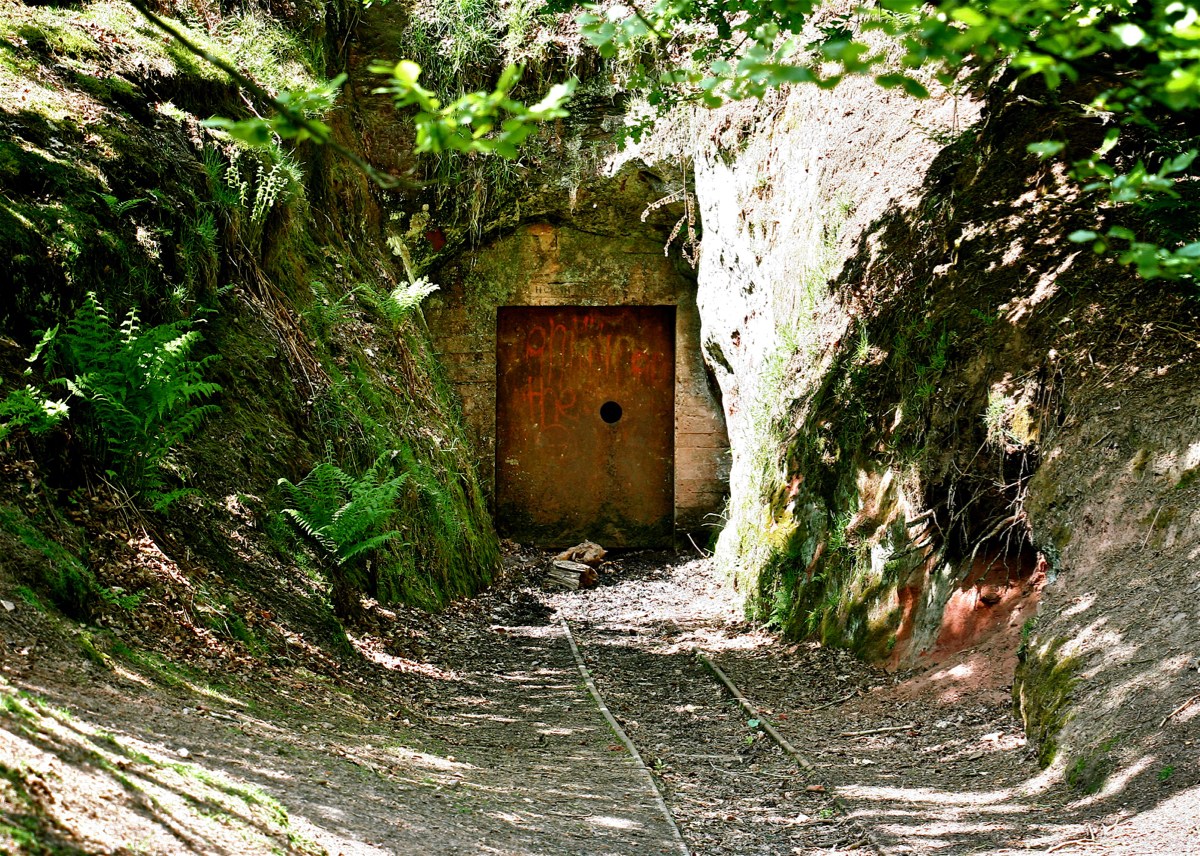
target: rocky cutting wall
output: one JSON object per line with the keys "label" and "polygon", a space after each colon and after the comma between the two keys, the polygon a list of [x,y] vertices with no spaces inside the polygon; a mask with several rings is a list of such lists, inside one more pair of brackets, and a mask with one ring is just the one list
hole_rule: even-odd
{"label": "rocky cutting wall", "polygon": [[1139,281],[1133,272],[1063,237],[1095,222],[1095,207],[1081,203],[1062,167],[1028,154],[1028,144],[1052,137],[1070,140],[1069,161],[1099,145],[1103,131],[1029,84],[1003,79],[974,107],[947,95],[922,103],[853,82],[832,93],[798,90],[705,118],[695,136],[696,187],[705,227],[699,294],[704,350],[723,389],[733,447],[731,515],[718,554],[746,593],[749,612],[794,635],[846,646],[895,667],[940,665],[943,685],[1009,687],[1043,763],[1056,763],[1069,781],[1090,791],[1137,776],[1148,781],[1151,763],[1171,765],[1198,721],[1188,672],[1197,666],[1200,620],[1189,595],[1200,589],[1194,561],[1200,550],[1194,299],[1189,286]]}

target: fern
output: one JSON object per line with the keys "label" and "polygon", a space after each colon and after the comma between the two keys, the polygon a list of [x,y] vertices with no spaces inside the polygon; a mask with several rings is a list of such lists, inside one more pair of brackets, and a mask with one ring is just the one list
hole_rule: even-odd
{"label": "fern", "polygon": [[140,203],[150,201],[145,197],[122,201],[115,196],[107,194],[99,194],[112,214],[116,216],[122,216]]}
{"label": "fern", "polygon": [[[24,389],[13,390],[0,403],[0,440],[4,440],[15,428],[22,427],[35,436],[49,432],[68,415],[68,406],[65,400],[54,401],[33,385],[27,385]],[[56,326],[45,331],[27,362],[33,365],[50,348],[60,328]],[[32,366],[24,371],[25,376],[32,374]]]}
{"label": "fern", "polygon": [[430,294],[439,289],[438,285],[431,283],[426,277],[421,277],[410,283],[400,285],[390,293],[391,302],[386,312],[391,320],[396,323],[403,321],[406,317],[418,308],[422,300]]}
{"label": "fern", "polygon": [[318,280],[310,283],[314,297],[310,304],[302,313],[313,326],[319,336],[324,337],[333,329],[351,318],[350,304],[362,287],[355,287],[338,297],[333,297],[333,289]]}
{"label": "fern", "polygon": [[62,375],[53,382],[64,386],[73,398],[84,404],[78,411],[85,436],[95,454],[119,474],[132,488],[162,491],[163,485],[157,469],[172,447],[199,428],[200,423],[218,408],[196,402],[222,390],[218,384],[203,381],[203,371],[217,356],[194,360],[190,354],[202,339],[198,331],[186,329],[186,322],[176,322],[143,329],[136,309],[131,309],[117,328],[91,292],[54,346]]}
{"label": "fern", "polygon": [[0,404],[0,440],[5,439],[14,428],[25,427],[32,435],[40,435],[48,432],[67,416],[68,406],[64,400],[56,401],[46,398],[40,390],[30,385],[25,388],[12,391]]}
{"label": "fern", "polygon": [[226,162],[219,147],[206,145],[203,151],[203,161],[208,180],[208,185],[213,201],[220,210],[227,211],[240,207],[243,203],[246,190],[245,184],[241,179],[233,165]]}
{"label": "fern", "polygon": [[256,165],[256,178],[253,202],[251,213],[251,222],[257,226],[261,226],[276,203],[286,205],[302,196],[302,188],[303,174],[294,160],[284,152],[278,150],[273,153],[278,160],[267,169],[261,162]]}
{"label": "fern", "polygon": [[361,477],[355,478],[328,460],[319,464],[297,485],[283,478],[278,482],[292,505],[282,512],[327,553],[337,566],[345,566],[367,553],[400,536],[399,530],[385,528],[388,520],[394,514],[396,497],[408,477],[407,473],[390,477],[394,453],[386,452]]}

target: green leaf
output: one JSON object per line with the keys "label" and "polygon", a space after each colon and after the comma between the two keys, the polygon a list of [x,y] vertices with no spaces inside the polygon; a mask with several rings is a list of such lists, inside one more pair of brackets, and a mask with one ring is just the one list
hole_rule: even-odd
{"label": "green leaf", "polygon": [[983,13],[971,7],[961,6],[953,9],[951,13],[951,17],[971,27],[979,27],[984,25],[988,20]]}
{"label": "green leaf", "polygon": [[1064,150],[1066,143],[1059,141],[1041,141],[1032,143],[1027,146],[1027,151],[1037,155],[1044,160],[1057,154]]}
{"label": "green leaf", "polygon": [[1196,158],[1198,153],[1195,148],[1178,156],[1167,163],[1161,172],[1163,175],[1182,171],[1190,167],[1193,162]]}
{"label": "green leaf", "polygon": [[1119,127],[1113,127],[1107,132],[1104,141],[1096,153],[1102,156],[1106,154],[1114,147],[1119,139],[1121,131]]}
{"label": "green leaf", "polygon": [[403,60],[396,64],[391,73],[393,78],[402,84],[412,87],[416,85],[421,74],[422,70],[418,64],[409,60]]}
{"label": "green leaf", "polygon": [[804,66],[776,66],[772,73],[773,82],[796,84],[815,82],[817,79],[812,70]]}
{"label": "green leaf", "polygon": [[1146,39],[1146,33],[1142,28],[1132,23],[1118,23],[1112,27],[1111,31],[1125,47],[1133,47]]}
{"label": "green leaf", "polygon": [[204,127],[214,128],[226,131],[233,137],[254,146],[265,146],[271,142],[272,125],[267,121],[259,118],[237,121],[216,117],[206,120],[201,123]]}

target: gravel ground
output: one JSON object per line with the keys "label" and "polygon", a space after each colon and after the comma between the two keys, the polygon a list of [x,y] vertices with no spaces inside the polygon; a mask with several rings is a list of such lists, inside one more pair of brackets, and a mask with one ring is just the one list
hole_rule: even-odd
{"label": "gravel ground", "polygon": [[[883,854],[1199,854],[1196,788],[1161,780],[1162,793],[1111,790],[1082,796],[1038,769],[993,668],[971,671],[969,658],[920,673],[888,675],[839,650],[786,642],[741,621],[733,593],[716,583],[705,561],[651,553],[626,554],[601,566],[599,588],[569,593],[541,588],[544,554],[513,547],[507,557],[508,582],[436,616],[403,610],[373,610],[374,624],[352,635],[361,656],[337,668],[294,647],[298,662],[239,672],[209,658],[192,668],[126,646],[120,654],[108,635],[18,605],[0,614],[0,852],[216,854],[494,854],[512,856],[590,856],[680,852],[655,797],[587,693],[557,618],[566,617],[599,690],[651,770],[692,854]],[[703,649],[762,712],[751,717],[731,700],[694,652]],[[766,737],[757,719],[770,720],[813,766],[809,772]],[[107,667],[83,658],[78,640],[85,631],[114,653]]]}
{"label": "gravel ground", "polygon": [[[1006,651],[995,651],[985,644],[922,672],[892,675],[861,662],[847,652],[808,644],[788,644],[741,621],[733,594],[715,581],[706,561],[646,553],[626,556],[603,567],[599,589],[551,594],[545,600],[570,620],[600,689],[656,772],[690,847],[698,854],[819,854],[872,851],[888,854],[1015,854],[1019,853],[1200,854],[1197,789],[1183,783],[1170,794],[1122,790],[1120,773],[1100,794],[1081,794],[1063,784],[1061,773],[1040,770],[1009,700]],[[696,647],[706,652],[813,767],[809,775],[760,733],[694,657]]]}

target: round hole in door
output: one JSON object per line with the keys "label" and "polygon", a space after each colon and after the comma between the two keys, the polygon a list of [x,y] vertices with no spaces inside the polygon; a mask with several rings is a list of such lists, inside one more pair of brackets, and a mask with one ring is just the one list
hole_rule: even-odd
{"label": "round hole in door", "polygon": [[611,424],[618,422],[622,416],[622,407],[617,403],[613,401],[608,401],[603,404],[600,409],[600,415],[604,422]]}

